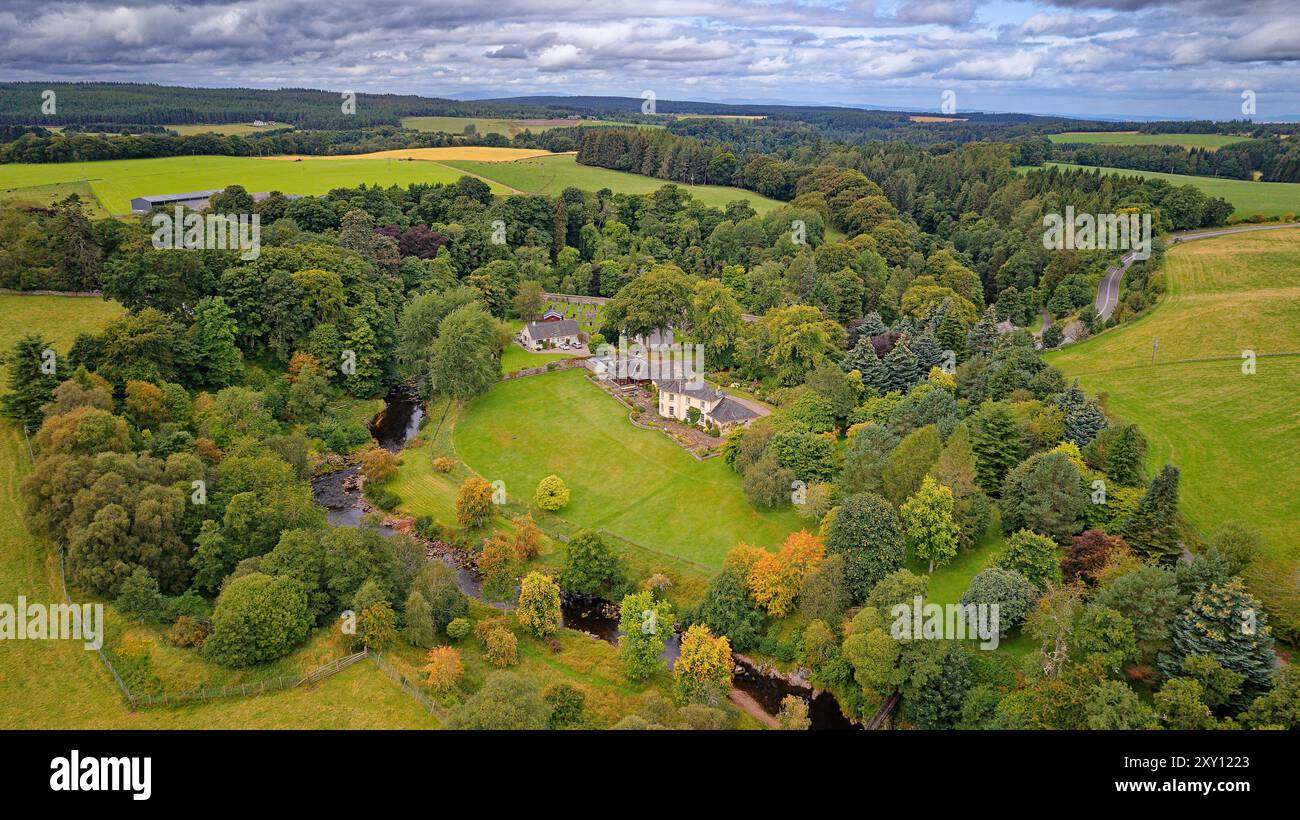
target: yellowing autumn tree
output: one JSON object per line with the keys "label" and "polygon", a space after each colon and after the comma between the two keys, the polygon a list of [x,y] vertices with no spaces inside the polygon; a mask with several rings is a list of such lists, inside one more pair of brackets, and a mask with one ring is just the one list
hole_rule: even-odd
{"label": "yellowing autumn tree", "polygon": [[530,515],[521,515],[513,519],[515,530],[513,544],[521,560],[527,561],[540,555],[541,539],[541,532]]}
{"label": "yellowing autumn tree", "polygon": [[471,476],[463,482],[458,492],[455,503],[458,524],[463,528],[481,526],[492,517],[495,511],[492,485],[479,476]]}
{"label": "yellowing autumn tree", "polygon": [[520,625],[529,630],[538,637],[544,637],[556,631],[560,624],[560,589],[550,577],[538,572],[532,572],[523,578],[516,614]]}
{"label": "yellowing autumn tree", "polygon": [[431,688],[440,693],[445,693],[451,690],[463,674],[463,666],[460,653],[457,649],[449,646],[439,646],[429,651],[423,670],[427,677],[427,681]]}
{"label": "yellowing autumn tree", "polygon": [[681,640],[680,653],[674,667],[677,699],[683,703],[704,703],[710,705],[720,705],[726,698],[731,686],[733,663],[730,642],[726,636],[715,637],[707,626],[696,624],[687,629]]}
{"label": "yellowing autumn tree", "polygon": [[398,465],[398,459],[394,454],[385,449],[378,447],[371,447],[362,453],[359,458],[362,472],[368,481],[379,483],[386,481],[396,473]]}
{"label": "yellowing autumn tree", "polygon": [[825,552],[822,540],[804,530],[790,535],[776,553],[766,553],[753,564],[747,578],[747,587],[751,597],[774,617],[784,617],[792,611],[805,578],[823,559]]}
{"label": "yellowing autumn tree", "polygon": [[729,551],[724,558],[723,569],[734,571],[739,578],[747,580],[750,573],[755,565],[769,555],[767,551],[759,547],[741,543]]}

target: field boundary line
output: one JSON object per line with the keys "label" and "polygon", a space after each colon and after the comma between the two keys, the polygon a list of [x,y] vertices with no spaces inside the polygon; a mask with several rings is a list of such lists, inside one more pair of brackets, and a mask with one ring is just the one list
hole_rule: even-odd
{"label": "field boundary line", "polygon": [[431,698],[421,691],[413,682],[394,667],[376,650],[367,647],[359,654],[367,655],[384,674],[424,708],[428,713],[436,718],[441,722],[446,720],[447,714],[445,710]]}
{"label": "field boundary line", "polygon": [[[1154,368],[1185,364],[1231,361],[1241,361],[1241,355],[1224,355],[1218,356],[1187,358],[1152,364],[1132,365],[1098,370],[1082,371],[1071,371],[1071,376],[1093,375]],[[1283,358],[1300,356],[1300,351],[1284,351],[1272,353],[1256,353],[1256,359],[1273,358]]]}
{"label": "field boundary line", "polygon": [[[246,697],[294,688],[303,685],[315,683],[340,672],[368,655],[366,650],[332,660],[297,676],[281,675],[255,682],[217,687],[202,687],[175,693],[145,694],[138,695],[132,692],[101,646],[97,647],[95,651],[120,689],[131,711],[147,707],[171,705],[199,701],[206,702],[213,699]],[[59,578],[65,602],[70,606],[74,606],[66,583],[65,548],[59,547]]]}

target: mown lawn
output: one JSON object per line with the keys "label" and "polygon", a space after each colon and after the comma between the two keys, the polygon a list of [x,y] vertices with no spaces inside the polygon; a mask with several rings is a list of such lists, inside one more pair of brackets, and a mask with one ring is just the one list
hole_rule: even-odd
{"label": "mown lawn", "polygon": [[[1181,509],[1204,534],[1226,520],[1242,520],[1262,529],[1266,551],[1276,559],[1293,560],[1300,556],[1300,497],[1293,489],[1300,480],[1300,424],[1296,388],[1300,381],[1300,230],[1277,230],[1206,239],[1174,247],[1167,257],[1168,294],[1146,317],[1050,355],[1046,359],[1072,377],[1076,375],[1087,390],[1106,394],[1111,412],[1140,425],[1150,441],[1149,473],[1169,461],[1182,469]],[[1255,374],[1243,374],[1242,352],[1249,350],[1257,354]],[[1151,363],[1153,342],[1159,341],[1155,365]]]}
{"label": "mown lawn", "polygon": [[622,405],[576,371],[564,371],[502,383],[468,405],[455,426],[455,451],[470,467],[489,480],[503,480],[511,497],[526,504],[540,479],[554,472],[566,481],[573,498],[559,516],[580,526],[602,527],[648,547],[718,568],[726,552],[742,541],[773,549],[792,531],[809,526],[790,511],[766,512],[752,508],[741,493],[740,478],[719,458],[699,462],[660,432],[633,428]]}
{"label": "mown lawn", "polygon": [[573,358],[572,354],[558,352],[554,353],[530,352],[512,342],[503,352],[501,360],[501,372],[504,376],[524,369],[541,366],[550,362]]}

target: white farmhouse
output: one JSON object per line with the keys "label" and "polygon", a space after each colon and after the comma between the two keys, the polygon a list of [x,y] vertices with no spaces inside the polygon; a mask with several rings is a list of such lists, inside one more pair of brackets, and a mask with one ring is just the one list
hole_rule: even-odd
{"label": "white farmhouse", "polygon": [[700,423],[705,424],[711,422],[724,431],[736,426],[746,425],[761,414],[718,389],[712,387],[702,380],[672,379],[655,381],[659,394],[659,412],[661,416],[689,422],[689,410],[694,407],[700,411]]}

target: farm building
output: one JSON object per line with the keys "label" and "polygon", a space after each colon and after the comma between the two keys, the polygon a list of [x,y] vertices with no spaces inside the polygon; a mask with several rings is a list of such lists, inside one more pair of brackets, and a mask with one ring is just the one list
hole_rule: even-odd
{"label": "farm building", "polygon": [[570,319],[562,319],[553,321],[528,322],[520,333],[520,341],[527,348],[534,350],[540,350],[548,346],[556,346],[566,343],[572,347],[580,344],[578,323]]}
{"label": "farm building", "polygon": [[736,426],[746,425],[762,414],[716,388],[700,380],[671,379],[654,382],[659,390],[659,412],[661,416],[683,420],[689,419],[689,410],[694,407],[700,411],[700,424],[711,422],[724,431]]}
{"label": "farm building", "polygon": [[640,383],[651,380],[651,364],[645,357],[637,355],[622,355],[616,353],[590,357],[584,361],[584,366],[599,378],[610,380],[622,385]]}
{"label": "farm building", "polygon": [[[173,194],[152,195],[136,197],[131,200],[131,206],[133,214],[146,214],[158,207],[172,207],[179,206],[198,211],[207,209],[209,198],[225,189],[214,189],[212,190]],[[258,192],[251,195],[255,202],[261,202],[270,196],[270,192]],[[301,195],[285,195],[289,199],[299,199]]]}

